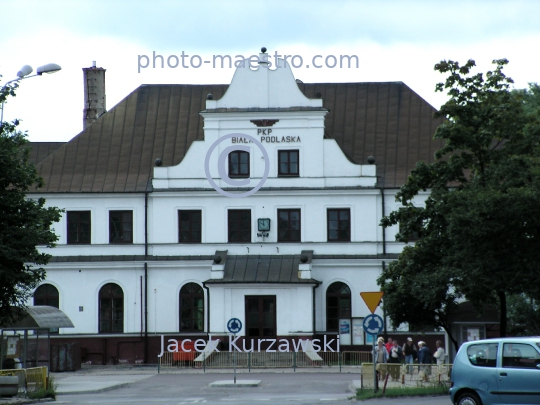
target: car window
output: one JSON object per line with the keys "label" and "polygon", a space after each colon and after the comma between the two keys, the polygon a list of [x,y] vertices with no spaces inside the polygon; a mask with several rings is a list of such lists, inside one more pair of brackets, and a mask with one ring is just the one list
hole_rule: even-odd
{"label": "car window", "polygon": [[496,367],[496,360],[497,354],[498,344],[494,343],[487,344],[473,344],[467,347],[467,355],[470,362],[472,364],[479,367]]}
{"label": "car window", "polygon": [[540,365],[540,354],[531,344],[517,343],[505,343],[503,346],[503,367],[518,368],[536,368],[539,363]]}

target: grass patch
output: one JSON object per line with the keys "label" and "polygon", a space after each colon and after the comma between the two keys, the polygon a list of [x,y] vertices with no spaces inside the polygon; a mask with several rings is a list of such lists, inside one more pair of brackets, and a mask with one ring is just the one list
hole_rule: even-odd
{"label": "grass patch", "polygon": [[448,386],[443,384],[434,386],[420,387],[391,388],[387,388],[383,396],[381,387],[377,393],[374,393],[373,389],[361,389],[357,390],[356,399],[359,400],[365,400],[375,398],[389,397],[390,398],[394,397],[419,396],[448,395]]}
{"label": "grass patch", "polygon": [[50,376],[48,382],[48,387],[47,389],[43,388],[35,392],[29,392],[28,394],[28,398],[31,399],[38,399],[49,398],[56,399],[56,392],[57,386],[54,381],[54,377]]}

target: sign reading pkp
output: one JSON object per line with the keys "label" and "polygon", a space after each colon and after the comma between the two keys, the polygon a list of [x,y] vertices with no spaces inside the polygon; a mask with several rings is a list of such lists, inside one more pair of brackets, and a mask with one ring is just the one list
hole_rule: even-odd
{"label": "sign reading pkp", "polygon": [[237,318],[231,318],[227,323],[227,329],[228,329],[230,333],[235,334],[239,332],[242,328],[242,322]]}

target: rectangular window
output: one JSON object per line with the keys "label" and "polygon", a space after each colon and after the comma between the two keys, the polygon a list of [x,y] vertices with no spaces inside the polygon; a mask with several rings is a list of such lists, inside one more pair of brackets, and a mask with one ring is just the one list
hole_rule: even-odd
{"label": "rectangular window", "polygon": [[300,209],[278,209],[278,242],[301,242],[300,225]]}
{"label": "rectangular window", "polygon": [[251,242],[251,210],[228,210],[228,242]]}
{"label": "rectangular window", "polygon": [[245,305],[246,335],[249,337],[272,337],[276,336],[276,296],[245,296]]}
{"label": "rectangular window", "polygon": [[201,240],[202,219],[201,210],[178,210],[179,232],[179,243],[201,243],[202,239]]}
{"label": "rectangular window", "polygon": [[250,178],[250,168],[249,153],[244,151],[233,151],[228,155],[229,161],[229,178]]}
{"label": "rectangular window", "polygon": [[109,211],[109,243],[119,244],[124,243],[128,244],[133,243],[133,211]]}
{"label": "rectangular window", "polygon": [[482,344],[473,344],[467,347],[467,355],[470,361],[474,366],[483,367],[496,367],[496,361],[498,348],[498,344],[494,343],[486,343]]}
{"label": "rectangular window", "polygon": [[100,306],[99,333],[106,333],[123,332],[123,298],[100,298]]}
{"label": "rectangular window", "polygon": [[299,177],[299,150],[279,150],[278,153],[278,177]]}
{"label": "rectangular window", "polygon": [[67,211],[67,244],[90,244],[91,238],[91,211]]}
{"label": "rectangular window", "polygon": [[[502,366],[506,368],[510,368],[531,369],[538,370],[538,366],[540,365],[540,355],[530,344],[518,343],[504,343],[503,348]],[[537,379],[537,375],[534,376],[535,380]]]}
{"label": "rectangular window", "polygon": [[350,233],[351,235],[350,226],[350,209],[327,209],[327,241],[351,241]]}

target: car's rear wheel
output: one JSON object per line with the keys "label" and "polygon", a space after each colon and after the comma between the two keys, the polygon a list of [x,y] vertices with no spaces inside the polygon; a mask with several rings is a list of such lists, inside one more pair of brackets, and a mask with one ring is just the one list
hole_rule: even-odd
{"label": "car's rear wheel", "polygon": [[482,403],[478,395],[472,392],[465,392],[467,393],[460,394],[456,403],[458,405],[482,405]]}

